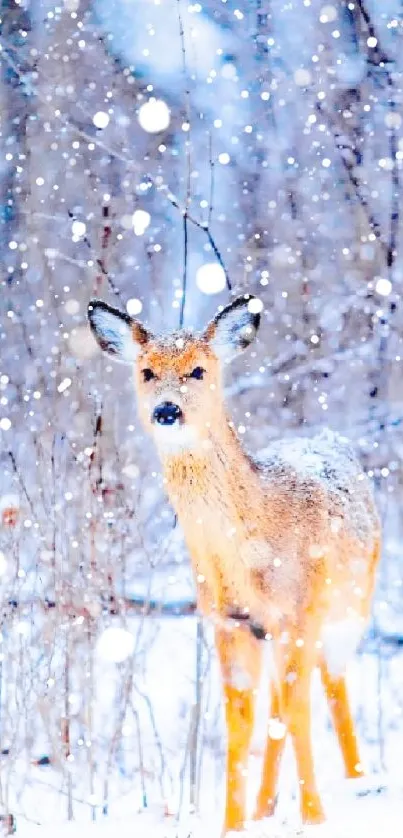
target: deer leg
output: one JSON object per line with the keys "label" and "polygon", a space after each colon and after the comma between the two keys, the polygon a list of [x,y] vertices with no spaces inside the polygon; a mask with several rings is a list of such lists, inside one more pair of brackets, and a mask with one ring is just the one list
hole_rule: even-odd
{"label": "deer leg", "polygon": [[[284,731],[277,731],[273,730],[273,736],[270,736],[270,731],[267,739],[264,757],[262,779],[258,795],[254,818],[256,820],[273,815],[276,803],[276,792],[281,761],[286,739],[286,730],[284,726]],[[270,686],[270,720],[277,721],[283,724],[283,717],[281,709],[280,693],[274,676]]]}
{"label": "deer leg", "polygon": [[321,676],[334,728],[338,739],[344,762],[347,778],[355,778],[363,776],[363,771],[359,754],[355,729],[348,698],[345,676],[334,676],[330,673],[325,660],[321,658],[320,665]]}
{"label": "deer leg", "polygon": [[316,657],[313,644],[308,643],[305,635],[305,640],[299,640],[297,634],[290,642],[281,685],[281,706],[287,728],[291,736],[296,760],[300,789],[300,807],[303,824],[319,824],[326,820],[317,788],[314,770],[311,737],[311,676],[316,663]]}
{"label": "deer leg", "polygon": [[226,799],[224,832],[243,829],[245,820],[247,773],[250,747],[254,724],[254,713],[256,694],[260,679],[262,655],[261,645],[246,628],[235,628],[231,630],[217,628],[215,634],[217,651],[222,672],[227,734],[227,754]]}

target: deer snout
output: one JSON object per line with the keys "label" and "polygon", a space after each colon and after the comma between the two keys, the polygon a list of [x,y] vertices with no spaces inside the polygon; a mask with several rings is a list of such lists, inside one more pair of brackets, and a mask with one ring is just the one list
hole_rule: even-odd
{"label": "deer snout", "polygon": [[182,409],[177,405],[169,401],[165,401],[155,407],[152,416],[152,421],[164,426],[169,425],[173,425],[183,417]]}

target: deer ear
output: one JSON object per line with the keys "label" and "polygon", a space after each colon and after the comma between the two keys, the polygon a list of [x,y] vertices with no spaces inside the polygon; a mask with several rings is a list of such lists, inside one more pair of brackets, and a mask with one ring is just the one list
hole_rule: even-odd
{"label": "deer ear", "polygon": [[124,312],[118,310],[99,300],[91,300],[88,306],[88,317],[92,331],[101,349],[118,361],[129,363],[135,362],[141,347],[148,342],[150,335],[143,325]]}
{"label": "deer ear", "polygon": [[224,362],[228,362],[245,349],[253,342],[260,324],[260,313],[263,308],[261,301],[252,295],[246,294],[233,301],[222,310],[218,312],[207,328],[204,336],[219,359]]}

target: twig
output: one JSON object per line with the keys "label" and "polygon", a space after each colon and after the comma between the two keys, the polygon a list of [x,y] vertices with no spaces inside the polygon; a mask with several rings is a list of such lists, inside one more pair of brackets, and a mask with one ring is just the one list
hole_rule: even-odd
{"label": "twig", "polygon": [[191,122],[190,89],[189,78],[187,64],[185,42],[185,36],[182,16],[181,13],[181,0],[177,0],[177,4],[179,28],[180,39],[181,43],[182,63],[183,74],[185,82],[185,107],[188,129],[187,133],[189,138],[185,143],[187,163],[186,192],[186,210],[189,207],[191,198],[191,159],[190,152]]}
{"label": "twig", "polygon": [[[116,149],[111,148],[108,144],[101,140],[95,135],[90,134],[72,121],[59,111],[52,111],[54,118],[70,130],[73,131],[88,142],[95,145],[112,156],[122,161],[133,171],[140,173],[140,168],[135,163]],[[34,94],[39,101],[48,109],[49,103],[33,84],[27,80],[27,71],[22,71],[5,48],[5,44],[4,40],[0,40],[0,61],[2,57],[14,72],[15,72],[24,88],[28,90],[29,94]],[[31,67],[29,68],[31,71],[35,68]]]}
{"label": "twig", "polygon": [[180,305],[179,320],[179,325],[181,329],[184,324],[184,317],[186,301],[188,263],[188,213],[191,200],[191,157],[190,153],[191,143],[191,126],[190,97],[189,80],[187,66],[184,27],[181,12],[181,0],[177,0],[177,6],[182,57],[183,72],[185,83],[185,103],[186,117],[188,128],[188,134],[185,141],[186,159],[186,187],[185,210],[183,214],[183,262],[182,285],[182,293]]}
{"label": "twig", "polygon": [[[126,677],[120,693],[122,699],[120,709],[117,715],[114,731],[111,737],[106,762],[105,776],[103,790],[103,814],[108,814],[109,783],[112,771],[112,761],[117,749],[119,738],[122,734],[122,728],[130,702],[133,685],[133,672],[135,664],[135,657],[133,656],[130,662],[129,670]],[[132,709],[138,731],[140,773],[143,796],[143,804],[146,808],[147,803],[144,776],[143,758],[141,742],[141,733],[137,723],[138,721],[138,715],[133,707]]]}
{"label": "twig", "polygon": [[[96,136],[89,134],[61,113],[56,113],[55,117],[67,128],[109,154],[110,156],[119,160],[125,164],[128,170],[144,176],[143,172],[137,164],[116,149],[112,148]],[[48,103],[35,86],[27,82],[26,76],[4,48],[4,43],[0,42],[0,61],[2,56],[8,64],[18,76],[22,85],[28,88],[30,93],[35,95],[44,106],[48,107]],[[232,285],[222,257],[209,228],[206,224],[197,220],[188,213],[186,213],[188,221],[205,233],[213,251],[224,272],[228,289],[232,291]],[[146,174],[150,181],[157,190],[163,192],[171,204],[183,214],[187,210],[182,210],[178,202],[173,198],[168,186],[159,184],[151,174]],[[97,266],[106,277],[111,289],[119,297],[120,292],[98,261]]]}
{"label": "twig", "polygon": [[192,710],[192,733],[190,743],[189,768],[190,782],[190,806],[192,812],[198,810],[198,778],[200,725],[202,714],[203,682],[203,668],[202,670],[204,641],[203,630],[203,622],[200,616],[197,621],[196,640],[196,661],[195,684],[195,701]]}
{"label": "twig", "polygon": [[337,149],[341,152],[340,158],[351,185],[361,206],[365,213],[368,223],[380,246],[386,259],[387,257],[388,249],[382,237],[382,229],[380,223],[371,209],[368,200],[363,191],[362,185],[354,172],[354,166],[346,157],[342,152],[346,147],[341,141],[339,132],[336,124],[329,111],[324,108],[320,101],[316,101],[316,107],[317,111],[328,120],[335,142]]}
{"label": "twig", "polygon": [[[391,172],[391,208],[390,217],[389,240],[387,263],[391,273],[396,256],[397,240],[399,225],[399,207],[400,181],[399,170],[397,164],[397,137],[395,129],[393,125],[389,130],[389,142],[390,154],[393,165]],[[389,106],[392,113],[396,111],[396,103],[394,97],[390,97],[389,102]]]}
{"label": "twig", "polygon": [[357,6],[364,21],[368,29],[369,35],[376,40],[376,44],[371,49],[372,54],[376,60],[377,64],[381,63],[385,64],[391,61],[381,47],[379,39],[377,35],[376,30],[369,13],[363,1],[364,0],[356,0]]}
{"label": "twig", "polygon": [[[106,252],[108,247],[108,243],[111,235],[112,229],[109,222],[109,212],[110,208],[107,204],[102,207],[102,216],[104,220],[101,238],[101,256],[97,260],[97,264],[101,271],[101,275],[105,276],[109,279],[108,272],[106,268]],[[96,289],[96,293],[98,293],[101,280],[101,276],[97,276],[96,281],[97,285]]]}
{"label": "twig", "polygon": [[67,817],[68,821],[73,821],[73,785],[69,762],[71,755],[71,725],[69,700],[71,687],[70,682],[71,673],[70,672],[71,663],[70,644],[70,635],[68,626],[66,633],[65,659],[64,672],[64,710],[65,716],[62,722],[61,738],[64,752],[65,768],[67,780]]}
{"label": "twig", "polygon": [[229,291],[232,291],[232,284],[228,273],[219,251],[209,229],[195,220],[193,219],[189,219],[193,224],[201,229],[205,230],[207,237],[214,253],[225,274],[226,284]]}
{"label": "twig", "polygon": [[[391,205],[387,262],[388,269],[392,269],[395,260],[398,228],[399,224],[399,197],[400,181],[396,155],[398,148],[397,137],[395,128],[393,124],[388,128],[390,157],[392,162],[391,175]],[[388,68],[392,62],[382,47],[374,25],[368,12],[362,0],[358,0],[357,5],[363,19],[367,27],[370,37],[376,41],[375,47],[368,48],[367,63],[376,67],[381,67],[386,78],[388,90],[388,106],[393,114],[396,110],[396,99],[392,75]]]}
{"label": "twig", "polygon": [[32,513],[35,514],[34,506],[27,489],[26,485],[18,468],[13,452],[9,451],[8,454],[12,464],[15,473],[17,477],[23,492],[27,500]]}
{"label": "twig", "polygon": [[[121,293],[113,281],[106,267],[106,253],[112,230],[111,225],[106,221],[109,217],[109,207],[105,205],[102,208],[102,215],[105,220],[101,237],[101,256],[95,259],[95,263],[99,270],[101,275],[105,278],[112,292],[119,298],[120,302],[124,303]],[[93,248],[90,240],[86,234],[81,241],[87,246],[91,253],[93,253]],[[93,290],[96,297],[98,294],[101,276],[96,275],[96,288]],[[71,258],[58,252],[56,257],[62,258],[70,262],[74,262]],[[67,210],[70,218],[74,219],[74,215],[71,210]],[[87,265],[84,261],[80,267],[87,268]],[[76,265],[77,263],[74,259]]]}
{"label": "twig", "polygon": [[[232,290],[232,284],[227,271],[226,267],[219,249],[206,223],[200,221],[194,218],[191,214],[187,213],[187,218],[189,222],[206,234],[211,247],[218,261],[224,272],[228,290]],[[185,211],[180,205],[178,201],[172,193],[165,187],[160,186],[159,189],[165,191],[167,199],[173,207],[179,210],[183,215]]]}
{"label": "twig", "polygon": [[[158,734],[158,730],[152,705],[149,696],[141,690],[135,680],[133,682],[133,690],[144,702],[147,708],[152,729],[154,734],[156,747],[158,752],[160,765],[159,782],[161,793],[163,793],[163,783],[165,773],[171,780],[171,775],[170,770],[165,758],[160,738]],[[131,703],[133,714],[137,713],[132,703]]]}
{"label": "twig", "polygon": [[213,133],[209,132],[209,156],[210,178],[209,205],[208,209],[207,224],[207,229],[209,229],[211,225],[213,209],[214,194],[215,180],[214,176],[215,172],[215,165],[213,157],[212,134]]}
{"label": "twig", "polygon": [[[189,617],[197,614],[197,603],[190,599],[167,602],[140,596],[118,598],[121,609],[120,613],[125,612],[139,617],[172,618]],[[48,598],[32,597],[25,599],[13,598],[2,604],[3,614],[8,610],[13,613],[18,610],[31,609],[36,605],[46,613],[57,609],[60,614],[73,618],[84,617],[84,619],[93,619],[86,605],[66,600],[62,601]],[[103,602],[103,612],[112,616],[116,616],[116,602]]]}
{"label": "twig", "polygon": [[188,259],[188,216],[186,210],[183,216],[183,262],[182,285],[182,294],[180,304],[179,326],[182,328],[184,324],[184,315],[186,300],[187,281]]}

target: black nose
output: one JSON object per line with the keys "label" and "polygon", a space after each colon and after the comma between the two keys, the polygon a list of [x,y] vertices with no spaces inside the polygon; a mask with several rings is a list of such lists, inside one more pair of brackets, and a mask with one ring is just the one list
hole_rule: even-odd
{"label": "black nose", "polygon": [[171,402],[163,402],[154,409],[153,414],[153,420],[162,425],[173,425],[182,415],[182,411],[179,406]]}

